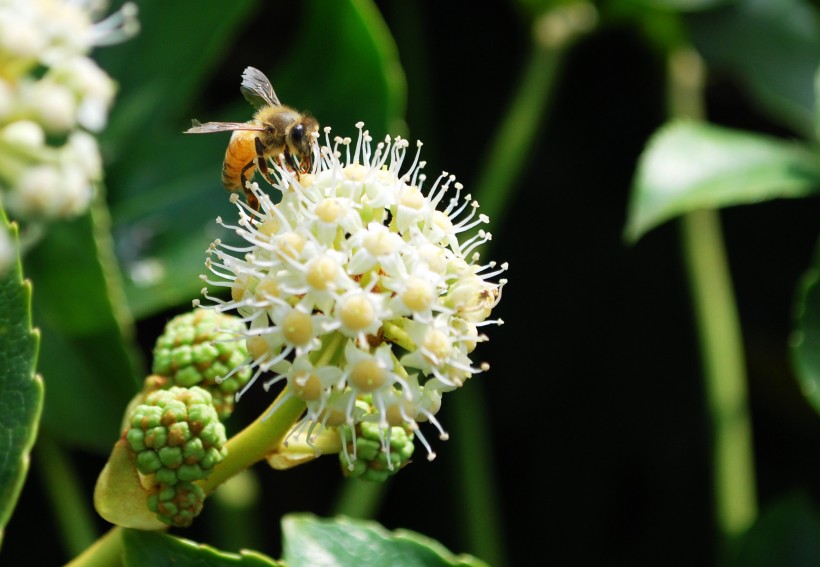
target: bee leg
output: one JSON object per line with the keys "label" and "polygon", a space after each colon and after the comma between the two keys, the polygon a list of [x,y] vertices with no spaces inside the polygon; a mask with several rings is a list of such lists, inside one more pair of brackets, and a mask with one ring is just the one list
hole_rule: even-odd
{"label": "bee leg", "polygon": [[297,180],[299,180],[301,171],[299,162],[294,155],[290,153],[289,149],[285,146],[284,155],[284,160],[288,167],[290,169],[295,172]]}
{"label": "bee leg", "polygon": [[256,165],[255,160],[250,160],[242,169],[240,173],[240,180],[246,197],[246,201],[250,207],[257,211],[259,210],[259,204],[258,200],[251,190],[246,186],[253,174],[253,169]]}
{"label": "bee leg", "polygon": [[255,162],[259,170],[265,178],[271,185],[275,185],[274,181],[270,175],[266,158],[264,156],[264,148],[259,138],[255,138],[255,142],[257,153],[257,157]]}

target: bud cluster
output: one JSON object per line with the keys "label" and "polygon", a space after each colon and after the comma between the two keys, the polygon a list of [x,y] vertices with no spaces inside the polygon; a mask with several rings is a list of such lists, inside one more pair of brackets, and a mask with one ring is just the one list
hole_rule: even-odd
{"label": "bud cluster", "polygon": [[155,492],[149,499],[149,506],[158,513],[162,521],[174,525],[188,525],[200,508],[205,494],[191,483],[205,478],[215,465],[222,461],[225,455],[226,432],[214,408],[210,393],[198,387],[184,388],[174,386],[166,390],[156,390],[147,394],[143,402],[135,407],[131,413],[125,438],[136,455],[136,465],[142,475],[151,475]]}
{"label": "bud cluster", "polygon": [[234,396],[251,378],[251,369],[242,363],[249,357],[243,336],[245,326],[238,317],[209,310],[198,309],[177,316],[167,323],[163,333],[156,342],[153,354],[153,373],[168,379],[164,387],[176,386],[187,387],[199,386],[210,393],[219,418],[224,421],[230,416],[234,408]]}

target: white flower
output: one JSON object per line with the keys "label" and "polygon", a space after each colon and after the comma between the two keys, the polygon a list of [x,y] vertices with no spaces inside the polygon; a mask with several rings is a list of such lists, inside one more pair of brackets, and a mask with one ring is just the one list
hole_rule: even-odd
{"label": "white flower", "polygon": [[[0,195],[14,214],[24,220],[47,220],[72,217],[86,212],[93,194],[93,185],[101,176],[101,161],[96,142],[84,130],[97,132],[105,126],[116,88],[113,80],[88,57],[93,46],[113,44],[133,36],[137,29],[135,4],[127,3],[107,18],[100,19],[108,4],[105,0],[0,0],[0,138],[0,152],[7,158],[0,161]],[[54,138],[46,141],[44,133]]]}
{"label": "white flower", "polygon": [[387,445],[391,427],[402,426],[415,432],[432,458],[433,450],[418,428],[418,422],[432,422],[443,440],[447,434],[435,419],[443,394],[460,388],[470,377],[487,369],[487,364],[474,364],[470,357],[478,343],[487,339],[476,328],[502,322],[488,317],[499,300],[505,280],[494,281],[507,265],[479,264],[476,248],[491,238],[482,230],[462,242],[459,236],[488,221],[452,175],[444,173],[426,190],[418,152],[408,170],[402,171],[408,143],[399,137],[375,144],[358,123],[359,135],[354,146],[349,138],[331,140],[326,127],[325,144],[316,152],[313,171],[299,176],[272,163],[278,204],[255,183],[249,185],[261,204],[257,212],[234,196],[240,218],[235,225],[217,221],[237,233],[247,244],[239,248],[213,242],[206,264],[214,277],[202,277],[213,289],[226,288],[231,292],[227,299],[202,290],[214,310],[239,312],[250,325],[245,337],[256,377],[268,371],[275,373],[264,386],[287,382],[284,398],[297,397],[306,403],[307,413],[291,434],[313,433],[316,429],[366,421],[378,424],[383,447]]}
{"label": "white flower", "polygon": [[10,234],[5,226],[0,226],[0,278],[3,278],[16,260],[17,256],[17,252],[15,244],[12,239]]}

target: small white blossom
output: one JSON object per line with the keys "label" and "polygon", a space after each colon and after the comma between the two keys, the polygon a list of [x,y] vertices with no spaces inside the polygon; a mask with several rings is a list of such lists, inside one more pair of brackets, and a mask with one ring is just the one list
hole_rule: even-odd
{"label": "small white blossom", "polygon": [[16,247],[6,227],[1,225],[0,226],[0,278],[3,278],[16,260],[17,256],[17,252]]}
{"label": "small white blossom", "polygon": [[[100,19],[107,6],[106,0],[0,0],[0,151],[6,158],[0,162],[0,195],[10,210],[22,220],[45,220],[74,217],[85,212],[91,202],[94,182],[100,178],[101,161],[96,142],[85,131],[98,132],[105,126],[116,89],[113,80],[88,56],[93,47],[126,40],[137,32],[136,7],[128,2],[110,16]],[[35,136],[32,123],[49,138]]]}
{"label": "small white blossom", "polygon": [[[277,204],[255,183],[249,185],[261,204],[258,212],[234,197],[240,216],[235,225],[217,221],[238,234],[246,243],[240,247],[227,246],[220,239],[211,245],[206,263],[213,277],[202,277],[213,289],[226,288],[228,298],[202,290],[214,310],[238,312],[249,323],[246,340],[255,379],[267,372],[273,373],[264,386],[287,383],[282,400],[295,397],[305,402],[308,412],[290,435],[306,433],[309,439],[316,429],[369,421],[378,425],[382,446],[387,448],[391,427],[402,426],[416,433],[431,457],[435,454],[418,427],[418,422],[432,422],[443,440],[448,436],[434,417],[441,407],[442,395],[460,388],[469,378],[488,368],[470,360],[477,344],[487,339],[478,333],[478,326],[502,323],[487,318],[500,299],[504,280],[495,281],[507,265],[479,264],[476,248],[491,238],[482,230],[462,242],[461,235],[488,221],[452,175],[441,174],[427,191],[418,152],[408,170],[402,171],[408,145],[404,139],[387,139],[375,145],[360,123],[358,141],[338,137],[331,143],[328,129],[311,172],[298,176],[272,162]],[[355,461],[355,437],[351,449]]]}

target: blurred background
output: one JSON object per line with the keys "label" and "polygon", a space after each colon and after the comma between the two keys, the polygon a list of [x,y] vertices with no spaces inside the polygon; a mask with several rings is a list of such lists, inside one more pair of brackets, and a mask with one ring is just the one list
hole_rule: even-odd
{"label": "blurred background", "polygon": [[[253,112],[239,93],[240,73],[250,64],[268,73],[283,103],[309,111],[338,135],[355,135],[354,123],[362,119],[376,140],[388,133],[422,141],[428,178],[448,170],[479,198],[500,200],[491,216],[492,243],[483,257],[510,264],[504,296],[496,312],[505,326],[486,328],[489,339],[476,353],[492,367],[445,400],[439,418],[451,436],[445,443],[426,430],[438,456],[432,463],[420,458],[385,485],[373,517],[389,529],[408,528],[438,540],[453,552],[482,555],[466,529],[469,522],[487,520],[506,565],[714,565],[718,554],[710,466],[710,427],[689,293],[676,221],[663,224],[632,245],[624,239],[633,175],[648,138],[667,120],[665,37],[692,43],[707,65],[706,115],[714,123],[810,144],[814,73],[820,62],[819,3],[793,0],[681,1],[602,0],[594,5],[595,25],[554,51],[544,66],[542,95],[528,102],[511,132],[497,139],[521,85],[540,61],[533,31],[542,10],[566,3],[544,1],[438,2],[339,1],[198,3],[139,0],[141,33],[129,42],[96,50],[93,55],[121,86],[102,144],[113,245],[133,320],[135,376],[150,364],[150,350],[163,325],[198,296],[205,248],[223,232],[213,219],[232,210],[219,178],[227,135],[183,136],[192,119],[245,121]],[[792,555],[776,554],[778,565],[816,565],[811,540],[820,525],[820,418],[797,387],[788,349],[797,284],[814,259],[820,224],[820,202],[809,197],[725,208],[721,216],[746,351],[760,519]],[[228,542],[226,520],[212,508],[184,536],[232,551],[248,546],[275,557],[281,556],[279,516],[295,510],[331,515],[344,483],[335,458],[282,473],[254,466],[259,497],[254,521]],[[129,396],[129,385],[76,385],[42,368],[47,394],[42,434],[65,449],[89,495],[117,432],[115,425],[91,436],[82,427],[61,432],[60,398],[85,396],[86,411],[98,412],[88,430],[117,421]],[[35,451],[31,473],[5,539],[2,563],[60,564],[71,556],[57,545],[23,546],[22,535],[35,519],[43,523],[48,500]],[[478,452],[494,482],[481,505],[462,498],[476,470],[463,452]],[[506,148],[520,164],[489,184],[485,168]],[[231,419],[238,427],[271,401],[259,389]],[[60,326],[40,313],[42,367],[64,347],[49,344],[49,326]],[[479,445],[466,446],[465,419],[480,432]],[[32,258],[32,269],[54,259],[43,250]],[[482,518],[484,506],[497,506],[497,516]],[[767,50],[772,41],[794,56]],[[768,97],[761,83],[778,92]]]}

